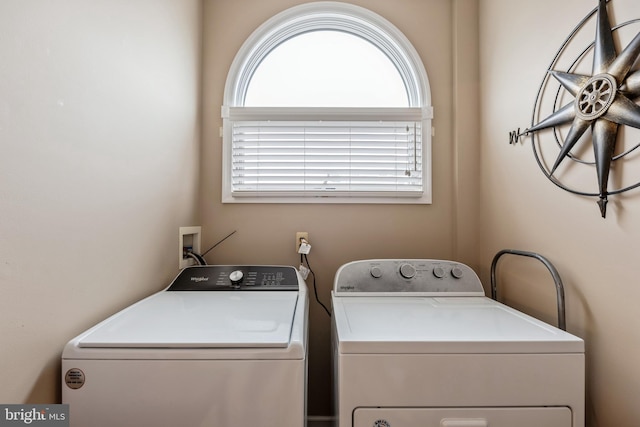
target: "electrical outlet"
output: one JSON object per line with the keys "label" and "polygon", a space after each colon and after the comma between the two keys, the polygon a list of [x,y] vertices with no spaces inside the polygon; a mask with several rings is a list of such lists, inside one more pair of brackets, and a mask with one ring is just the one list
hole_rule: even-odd
{"label": "electrical outlet", "polygon": [[296,232],[295,249],[297,254],[300,246],[301,239],[305,239],[305,240],[309,241],[309,239],[308,232]]}
{"label": "electrical outlet", "polygon": [[195,226],[193,227],[179,227],[179,268],[181,269],[195,264],[195,261],[191,258],[184,255],[185,250],[188,248],[194,253],[201,254],[201,226]]}

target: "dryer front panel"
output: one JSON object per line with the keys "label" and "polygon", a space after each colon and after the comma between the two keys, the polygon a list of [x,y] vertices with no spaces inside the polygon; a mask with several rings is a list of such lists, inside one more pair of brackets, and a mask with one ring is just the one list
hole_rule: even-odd
{"label": "dryer front panel", "polygon": [[547,407],[541,408],[516,407],[512,408],[357,408],[354,412],[354,427],[381,427],[414,426],[463,427],[556,427],[571,427],[572,419],[571,409],[564,407]]}

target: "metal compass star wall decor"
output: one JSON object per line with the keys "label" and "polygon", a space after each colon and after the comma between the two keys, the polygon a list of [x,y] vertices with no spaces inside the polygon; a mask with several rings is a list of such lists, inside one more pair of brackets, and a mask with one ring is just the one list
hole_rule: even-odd
{"label": "metal compass star wall decor", "polygon": [[[548,87],[546,80],[551,75],[560,85],[555,98],[555,106],[552,113],[535,124],[535,110],[532,126],[521,133],[517,131],[510,134],[511,143],[515,143],[521,136],[531,136],[536,160],[547,177],[556,185],[575,194],[598,197],[598,203],[602,218],[606,216],[608,196],[621,193],[640,186],[640,182],[615,189],[609,189],[609,178],[614,162],[631,154],[640,144],[629,148],[624,146],[621,153],[619,139],[626,137],[625,127],[640,129],[640,73],[638,69],[640,53],[640,31],[618,54],[614,41],[615,30],[629,23],[638,23],[638,19],[613,28],[610,24],[606,0],[599,0],[599,5],[592,13],[596,13],[596,33],[594,42],[581,53],[582,58],[588,51],[592,56],[591,74],[577,72],[574,68],[578,60],[574,61],[568,71],[559,71],[552,69],[557,63],[557,59],[577,31],[591,15],[587,16],[565,42],[556,56],[540,89],[536,103],[536,110],[542,93]],[[556,175],[559,167],[567,159],[596,167],[598,192],[577,191],[562,183]],[[536,145],[535,133],[552,128],[559,151],[551,167],[541,160]],[[581,150],[576,146],[590,143],[593,148],[593,162],[579,160],[579,155],[572,152]],[[559,95],[561,87],[574,98],[562,106],[563,97]]]}

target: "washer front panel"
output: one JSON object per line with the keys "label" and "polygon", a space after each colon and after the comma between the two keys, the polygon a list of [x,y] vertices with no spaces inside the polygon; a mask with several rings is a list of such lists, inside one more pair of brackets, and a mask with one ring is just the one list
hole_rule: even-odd
{"label": "washer front panel", "polygon": [[63,373],[71,369],[83,370],[86,382],[80,389],[71,389],[62,383],[62,402],[70,405],[71,414],[70,427],[125,427],[129,426],[162,427],[256,426],[265,427],[304,427],[306,413],[306,359],[290,360],[62,360]]}

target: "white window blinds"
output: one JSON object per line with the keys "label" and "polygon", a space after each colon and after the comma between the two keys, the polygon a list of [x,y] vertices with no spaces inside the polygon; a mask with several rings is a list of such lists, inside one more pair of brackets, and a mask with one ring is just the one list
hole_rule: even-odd
{"label": "white window blinds", "polygon": [[[230,179],[232,197],[284,196],[321,197],[341,196],[394,197],[421,197],[424,191],[423,163],[422,123],[420,109],[404,109],[374,112],[370,109],[353,109],[330,112],[306,111],[299,109],[290,112],[293,118],[283,119],[290,114],[280,109],[258,109],[258,116],[262,116],[262,120],[246,120],[254,108],[237,110],[236,119],[230,114],[231,166]],[[368,120],[335,120],[342,116],[358,116],[358,112],[366,114]],[[275,110],[280,113],[270,119],[264,119],[269,110]],[[321,121],[317,116],[325,116]],[[314,117],[313,121],[306,116]],[[378,120],[370,120],[372,116]]]}
{"label": "white window blinds", "polygon": [[313,1],[290,8],[270,18],[245,41],[231,65],[226,81],[222,107],[222,202],[227,203],[360,203],[431,204],[431,146],[433,110],[428,77],[419,55],[400,30],[384,18],[364,8],[340,2]]}

